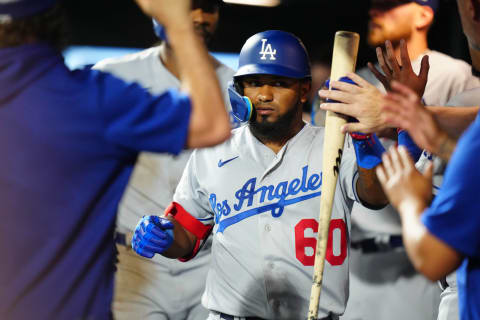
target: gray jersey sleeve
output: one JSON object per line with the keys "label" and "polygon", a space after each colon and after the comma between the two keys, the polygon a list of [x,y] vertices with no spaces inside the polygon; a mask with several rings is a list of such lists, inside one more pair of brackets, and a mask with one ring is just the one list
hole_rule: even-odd
{"label": "gray jersey sleeve", "polygon": [[198,179],[198,173],[201,168],[199,168],[199,153],[201,153],[205,150],[195,150],[190,157],[176,190],[174,195],[173,200],[178,203],[192,216],[204,224],[213,225],[214,223],[214,218],[207,190],[204,189]]}

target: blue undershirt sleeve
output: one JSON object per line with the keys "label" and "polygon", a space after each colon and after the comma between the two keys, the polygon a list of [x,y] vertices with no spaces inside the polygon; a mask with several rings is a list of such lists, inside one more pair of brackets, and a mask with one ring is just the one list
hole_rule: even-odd
{"label": "blue undershirt sleeve", "polygon": [[103,118],[105,139],[120,146],[138,151],[166,152],[176,154],[182,151],[186,145],[191,109],[191,104],[188,96],[175,89],[168,90],[158,96],[154,96],[136,83],[127,83],[108,74],[98,71],[99,75],[99,81],[103,88],[102,95],[99,102]]}
{"label": "blue undershirt sleeve", "polygon": [[465,133],[458,142],[455,152],[446,170],[441,190],[430,207],[423,213],[421,220],[431,233],[464,255],[472,257],[480,257],[480,206],[478,202],[479,191],[480,171],[478,157],[480,153],[480,121],[476,121]]}

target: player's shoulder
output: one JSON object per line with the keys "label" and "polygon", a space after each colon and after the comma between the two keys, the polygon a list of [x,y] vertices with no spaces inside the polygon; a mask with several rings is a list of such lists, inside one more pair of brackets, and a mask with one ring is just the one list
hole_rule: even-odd
{"label": "player's shoulder", "polygon": [[159,47],[152,47],[147,49],[137,52],[118,57],[113,57],[104,59],[95,64],[93,68],[104,71],[111,72],[126,70],[132,70],[132,68],[138,68],[144,65],[150,64],[152,59],[157,59],[159,54]]}

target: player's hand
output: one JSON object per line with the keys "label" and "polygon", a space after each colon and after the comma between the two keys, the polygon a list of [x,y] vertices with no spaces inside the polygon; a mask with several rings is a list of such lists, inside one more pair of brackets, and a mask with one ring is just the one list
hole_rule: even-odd
{"label": "player's hand", "polygon": [[173,241],[173,230],[174,226],[173,223],[166,219],[155,216],[144,216],[139,222],[136,227],[132,239],[132,249],[138,254],[147,258],[152,258],[157,253],[162,253],[170,247]]}
{"label": "player's hand", "polygon": [[359,121],[345,124],[341,127],[342,132],[354,132],[371,133],[386,128],[385,124],[381,115],[381,106],[383,102],[382,93],[374,86],[356,74],[350,73],[346,75],[358,85],[354,85],[339,81],[333,81],[330,87],[338,90],[319,90],[320,97],[338,101],[338,103],[323,103],[319,108],[335,112],[355,118]]}
{"label": "player's hand", "polygon": [[417,93],[419,97],[423,96],[428,77],[429,65],[428,56],[426,55],[422,58],[420,71],[418,76],[413,71],[406,43],[403,39],[400,42],[400,52],[401,66],[398,62],[395,56],[392,44],[388,39],[385,43],[385,53],[380,46],[376,48],[376,52],[379,64],[384,73],[383,75],[372,63],[368,63],[368,68],[383,85],[387,91],[391,91],[391,82],[395,80],[406,85]]}
{"label": "player's hand", "polygon": [[183,21],[190,21],[189,17],[191,5],[191,0],[135,0],[144,13],[152,17],[161,24],[168,28],[173,24],[177,24]]}
{"label": "player's hand", "polygon": [[447,133],[440,128],[432,113],[427,110],[422,104],[418,95],[406,86],[394,81],[392,84],[392,91],[385,96],[382,108],[384,121],[392,126],[407,130],[410,136],[417,146],[439,156],[443,159],[448,161],[455,145],[455,141],[449,137]]}
{"label": "player's hand", "polygon": [[432,187],[433,165],[432,163],[429,164],[424,174],[420,173],[416,168],[406,149],[403,145],[398,147],[391,147],[382,157],[382,164],[376,168],[376,172],[383,189],[391,204],[400,212],[414,208],[418,209],[418,212],[422,212],[425,207],[429,204],[432,198]]}

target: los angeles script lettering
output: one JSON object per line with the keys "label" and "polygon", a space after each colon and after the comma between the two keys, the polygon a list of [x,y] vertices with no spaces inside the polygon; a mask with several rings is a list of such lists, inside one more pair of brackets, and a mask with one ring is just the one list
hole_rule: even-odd
{"label": "los angeles script lettering", "polygon": [[[232,207],[237,213],[244,209],[253,206],[256,199],[260,205],[267,200],[270,205],[272,201],[278,199],[278,206],[283,207],[283,203],[287,197],[299,194],[300,192],[305,193],[319,189],[322,184],[322,177],[321,173],[308,174],[308,165],[302,168],[301,178],[295,178],[290,181],[282,181],[275,185],[270,185],[257,187],[257,178],[250,178],[240,189],[235,192],[235,202]],[[232,210],[229,200],[217,201],[217,197],[215,193],[211,193],[209,199],[210,203],[215,215],[215,223],[219,222],[221,218],[229,216]]]}

